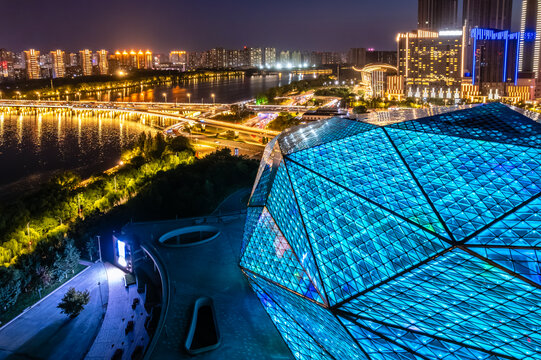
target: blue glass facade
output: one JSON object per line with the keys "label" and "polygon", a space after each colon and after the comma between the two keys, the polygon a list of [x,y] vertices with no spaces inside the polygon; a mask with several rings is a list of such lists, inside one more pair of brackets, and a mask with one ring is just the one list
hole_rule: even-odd
{"label": "blue glass facade", "polygon": [[273,140],[266,149],[250,201],[241,254],[241,266],[268,313],[297,359],[541,359],[541,125],[502,104],[490,104],[382,127],[344,119],[332,119],[290,129]]}

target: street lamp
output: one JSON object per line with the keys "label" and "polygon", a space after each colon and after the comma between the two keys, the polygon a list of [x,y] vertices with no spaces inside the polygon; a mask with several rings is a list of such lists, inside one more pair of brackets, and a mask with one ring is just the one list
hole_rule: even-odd
{"label": "street lamp", "polygon": [[21,99],[21,95],[20,91],[16,91],[18,101],[19,100]]}
{"label": "street lamp", "polygon": [[120,92],[118,93],[119,99],[118,101],[122,101],[122,93]]}
{"label": "street lamp", "polygon": [[166,104],[167,100],[167,95],[168,94],[164,93],[161,95],[164,97],[164,101]]}
{"label": "street lamp", "polygon": [[77,92],[79,103],[81,100],[81,93],[79,92]]}
{"label": "street lamp", "polygon": [[66,101],[69,102],[69,95],[68,91],[65,91],[66,97]]}
{"label": "street lamp", "polygon": [[38,101],[40,101],[40,93],[37,91],[35,92],[38,98]]}
{"label": "street lamp", "polygon": [[187,95],[189,100],[189,104],[191,104],[191,95],[189,92]]}
{"label": "street lamp", "polygon": [[211,96],[213,100],[213,105],[215,105],[215,94],[211,94]]}

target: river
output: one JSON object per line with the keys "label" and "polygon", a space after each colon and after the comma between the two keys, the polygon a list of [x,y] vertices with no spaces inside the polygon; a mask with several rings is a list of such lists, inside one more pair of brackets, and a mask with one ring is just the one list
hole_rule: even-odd
{"label": "river", "polygon": [[[104,117],[88,116],[78,116],[52,113],[41,115],[20,115],[0,112],[0,198],[14,197],[23,192],[29,191],[55,174],[68,170],[76,171],[83,177],[105,170],[117,164],[123,150],[130,147],[138,135],[149,128],[142,124]],[[102,96],[110,96],[112,101],[158,101],[179,102],[211,102],[214,93],[216,102],[230,103],[252,98],[269,88],[286,84],[297,78],[284,76],[220,78],[208,81],[187,81],[167,87],[160,86],[141,89],[127,89],[100,94],[100,100],[106,100]]]}

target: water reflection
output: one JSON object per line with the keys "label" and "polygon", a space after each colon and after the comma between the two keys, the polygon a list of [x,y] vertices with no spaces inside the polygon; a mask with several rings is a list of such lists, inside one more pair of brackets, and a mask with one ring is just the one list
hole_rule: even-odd
{"label": "water reflection", "polygon": [[65,112],[61,114],[52,112],[38,115],[21,115],[6,113],[0,114],[0,186],[32,176],[53,171],[70,170],[80,171],[83,176],[88,176],[93,172],[105,170],[118,162],[122,151],[133,143],[139,133],[143,131],[151,131],[148,127],[136,122],[121,119],[98,116],[84,115],[76,116]]}
{"label": "water reflection", "polygon": [[285,76],[274,75],[247,77],[243,76],[237,77],[226,77],[207,79],[192,79],[158,86],[136,85],[132,87],[119,89],[99,90],[89,93],[83,93],[81,99],[85,100],[106,101],[139,102],[164,102],[164,93],[168,102],[188,103],[189,102],[203,102],[208,103],[212,102],[212,94],[215,94],[215,100],[219,103],[231,103],[254,98],[260,93],[277,86],[281,86],[303,78],[303,75],[293,75],[289,74]]}

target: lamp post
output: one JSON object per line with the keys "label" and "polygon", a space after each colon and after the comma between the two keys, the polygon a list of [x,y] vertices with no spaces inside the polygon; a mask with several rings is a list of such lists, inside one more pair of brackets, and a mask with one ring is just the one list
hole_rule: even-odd
{"label": "lamp post", "polygon": [[78,98],[79,103],[81,100],[81,93],[79,92],[77,92]]}
{"label": "lamp post", "polygon": [[162,95],[164,98],[164,102],[167,103],[167,95],[168,94],[164,93]]}
{"label": "lamp post", "polygon": [[215,105],[215,94],[211,94],[211,96],[213,100],[213,105]]}
{"label": "lamp post", "polygon": [[189,100],[189,104],[191,104],[191,95],[189,92],[187,95]]}
{"label": "lamp post", "polygon": [[36,94],[38,98],[38,101],[42,100],[41,99],[40,94],[37,90],[36,93]]}
{"label": "lamp post", "polygon": [[101,287],[101,282],[98,282],[97,284],[99,288],[100,298],[101,308],[103,313],[103,301]]}
{"label": "lamp post", "polygon": [[20,91],[18,91],[16,92],[17,96],[17,100],[21,100],[21,95]]}

